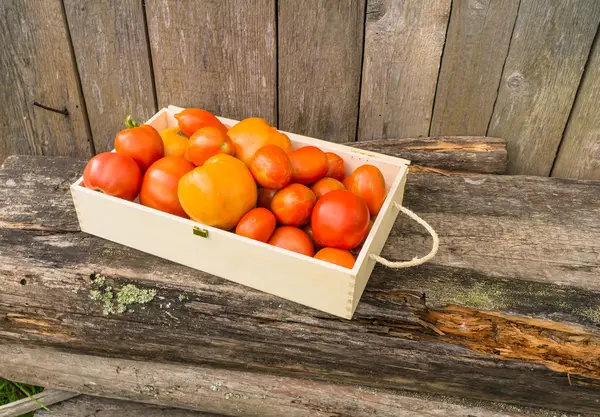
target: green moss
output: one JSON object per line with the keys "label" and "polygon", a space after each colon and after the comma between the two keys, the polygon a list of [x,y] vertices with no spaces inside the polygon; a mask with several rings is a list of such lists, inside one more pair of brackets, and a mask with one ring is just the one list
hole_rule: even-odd
{"label": "green moss", "polygon": [[586,318],[594,322],[595,323],[600,323],[600,306],[596,306],[594,307],[589,307],[582,311],[582,315]]}
{"label": "green moss", "polygon": [[[118,291],[116,291],[117,306],[116,311],[119,314],[126,312],[128,305],[137,304],[144,304],[153,300],[156,294],[156,290],[152,289],[148,290],[137,288],[135,285],[129,284],[124,286]],[[115,302],[114,304],[115,293],[112,286],[106,284],[106,277],[98,274],[92,274],[92,288],[89,295],[90,299],[95,301],[99,301],[103,303],[103,315],[115,314]]]}
{"label": "green moss", "polygon": [[178,297],[178,298],[180,302],[183,302],[189,299],[188,298],[186,295],[182,294],[181,293]]}
{"label": "green moss", "polygon": [[137,304],[143,304],[147,303],[151,301],[155,298],[156,294],[156,290],[152,289],[149,290],[145,289],[138,289],[135,285],[130,284],[123,286],[117,295],[118,309],[118,313],[122,313],[126,311],[128,305]]}

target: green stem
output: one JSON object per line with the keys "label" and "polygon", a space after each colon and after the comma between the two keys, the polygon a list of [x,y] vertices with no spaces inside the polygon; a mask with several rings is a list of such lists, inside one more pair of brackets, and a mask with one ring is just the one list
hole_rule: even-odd
{"label": "green stem", "polygon": [[33,401],[46,411],[49,411],[49,409],[43,404],[35,398],[22,386],[17,382],[13,382],[15,381],[11,382],[16,386]]}
{"label": "green stem", "polygon": [[131,115],[128,115],[125,122],[127,128],[131,128],[138,127],[140,126],[138,122],[132,119],[131,120]]}

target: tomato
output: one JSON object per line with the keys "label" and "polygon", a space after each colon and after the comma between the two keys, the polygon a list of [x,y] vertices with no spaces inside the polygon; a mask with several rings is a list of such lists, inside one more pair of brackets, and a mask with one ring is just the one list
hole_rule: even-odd
{"label": "tomato", "polygon": [[164,156],[164,148],[163,141],[158,131],[153,127],[146,124],[140,125],[135,121],[128,117],[126,121],[127,128],[121,131],[116,135],[114,143],[116,152],[127,155],[134,159],[143,173],[156,161]]}
{"label": "tomato", "polygon": [[319,199],[313,209],[311,217],[311,224],[315,239],[322,247],[330,247],[342,249],[351,249],[357,247],[362,241],[368,230],[369,222],[369,211],[367,205],[361,198],[346,190],[335,190],[328,193]]}
{"label": "tomato", "polygon": [[269,144],[262,147],[255,153],[250,162],[249,168],[258,184],[263,187],[270,189],[280,189],[284,187],[290,182],[292,174],[292,166],[290,160],[285,151],[275,145]]}
{"label": "tomato", "polygon": [[184,156],[187,146],[189,137],[184,133],[177,127],[162,129],[159,133],[163,141],[164,149],[164,156]]}
{"label": "tomato", "polygon": [[316,182],[309,188],[313,191],[317,198],[319,198],[331,191],[338,189],[345,189],[344,185],[339,181],[330,177],[326,177],[321,179]]}
{"label": "tomato", "polygon": [[287,186],[276,193],[271,202],[271,210],[275,215],[277,219],[281,224],[295,226],[300,226],[306,224],[310,217],[312,209],[317,201],[317,199],[313,192],[307,187],[303,185],[294,183]]}
{"label": "tomato", "polygon": [[195,168],[193,164],[180,156],[168,156],[160,159],[150,166],[143,178],[140,194],[140,204],[175,215],[186,218],[188,217],[181,205],[178,198],[178,183],[182,176]]}
{"label": "tomato", "polygon": [[142,173],[137,163],[130,157],[126,155],[114,152],[105,152],[96,155],[88,161],[83,174],[83,183],[85,187],[94,190],[103,192],[105,194],[131,201],[135,200],[139,192],[142,181]]}
{"label": "tomato", "polygon": [[281,226],[275,230],[268,242],[269,244],[289,250],[312,257],[314,254],[314,248],[309,236],[305,232],[298,228],[290,226]]}
{"label": "tomato", "polygon": [[340,266],[352,269],[355,263],[355,259],[353,255],[348,251],[343,249],[333,248],[326,247],[318,251],[314,256],[314,258],[339,265]]}
{"label": "tomato", "polygon": [[343,159],[338,155],[334,153],[330,152],[325,152],[328,159],[328,169],[326,177],[330,177],[335,179],[339,181],[343,180],[345,176],[345,163]]}
{"label": "tomato", "polygon": [[315,249],[319,249],[321,247],[316,241],[314,238],[314,233],[313,235],[312,227],[310,223],[309,223],[302,228],[302,229],[310,238],[312,242]]}
{"label": "tomato", "polygon": [[343,183],[347,189],[364,200],[369,208],[370,216],[375,217],[379,212],[386,197],[386,191],[385,180],[380,170],[372,165],[366,164],[358,167],[351,175],[344,179]]}
{"label": "tomato", "polygon": [[275,128],[269,125],[267,121],[258,117],[250,117],[242,120],[229,129],[228,134],[234,143],[235,147],[235,156],[249,166],[251,159],[260,148],[268,144],[272,144],[278,146],[287,153],[291,151],[291,141],[286,135],[280,132]]}
{"label": "tomato", "polygon": [[259,207],[263,207],[269,209],[271,208],[271,203],[274,196],[277,192],[278,190],[269,189],[265,188],[262,188],[258,190],[258,195],[257,206]]}
{"label": "tomato", "polygon": [[186,134],[191,137],[196,131],[204,127],[210,126],[218,128],[225,133],[227,132],[227,127],[215,116],[211,113],[205,110],[196,108],[188,108],[175,115],[176,120],[177,119],[179,128]]}
{"label": "tomato", "polygon": [[328,170],[328,162],[327,157],[323,151],[314,146],[305,146],[288,153],[293,167],[292,181],[301,184],[309,184],[316,181],[325,176]]}
{"label": "tomato", "polygon": [[201,166],[211,157],[218,154],[234,155],[234,144],[225,132],[213,126],[208,126],[199,129],[191,136],[188,142],[186,158],[197,166]]}
{"label": "tomato", "polygon": [[276,219],[272,212],[271,212],[265,208],[255,208],[246,213],[239,222],[234,232],[239,235],[263,242],[267,242],[275,230],[276,224]]}

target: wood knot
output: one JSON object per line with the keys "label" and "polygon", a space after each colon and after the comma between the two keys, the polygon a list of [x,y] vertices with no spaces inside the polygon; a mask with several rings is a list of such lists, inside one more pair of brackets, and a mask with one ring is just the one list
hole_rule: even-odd
{"label": "wood knot", "polygon": [[522,90],[525,85],[525,80],[523,75],[519,73],[514,73],[507,77],[506,83],[509,89],[514,90]]}

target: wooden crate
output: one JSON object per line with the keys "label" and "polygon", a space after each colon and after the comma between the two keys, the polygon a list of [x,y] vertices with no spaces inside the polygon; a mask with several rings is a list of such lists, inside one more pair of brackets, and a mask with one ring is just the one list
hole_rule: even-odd
{"label": "wooden crate", "polygon": [[[81,231],[130,247],[308,306],[340,317],[351,319],[376,262],[370,255],[378,255],[382,249],[399,212],[395,203],[401,206],[409,161],[282,131],[290,137],[293,149],[308,145],[314,145],[325,151],[335,152],[345,160],[347,175],[359,166],[367,163],[377,166],[384,175],[388,192],[387,197],[362,248],[352,270],[237,235],[233,233],[143,206],[137,201],[130,202],[88,189],[82,185],[83,177],[79,178],[70,188]],[[178,125],[174,115],[183,110],[179,107],[170,106],[162,109],[146,122],[159,130]],[[226,126],[232,127],[238,121],[219,117]]]}

